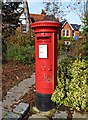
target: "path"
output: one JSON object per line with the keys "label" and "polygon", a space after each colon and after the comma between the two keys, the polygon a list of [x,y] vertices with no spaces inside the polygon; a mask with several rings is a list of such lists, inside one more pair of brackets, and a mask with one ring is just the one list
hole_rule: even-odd
{"label": "path", "polygon": [[0,120],[1,120],[2,116],[2,102],[0,100]]}
{"label": "path", "polygon": [[11,107],[14,103],[15,105],[15,102],[19,100],[20,97],[25,95],[25,94],[29,89],[30,88],[35,84],[35,72],[32,76],[31,74],[31,78],[28,78],[24,80],[17,85],[12,88],[8,91],[6,96],[5,97],[5,98],[2,103],[3,107],[4,110],[5,108],[9,110],[10,111],[13,109]]}

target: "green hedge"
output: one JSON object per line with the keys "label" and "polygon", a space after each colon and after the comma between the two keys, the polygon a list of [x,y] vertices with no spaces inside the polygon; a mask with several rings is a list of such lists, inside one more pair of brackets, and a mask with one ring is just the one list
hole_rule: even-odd
{"label": "green hedge", "polygon": [[13,61],[20,62],[26,64],[30,64],[34,63],[34,46],[20,46],[16,44],[7,44],[7,60],[15,60]]}
{"label": "green hedge", "polygon": [[2,43],[2,58],[3,62],[6,61],[4,62],[11,60],[13,60],[17,62],[21,62],[25,64],[30,64],[34,62],[34,35],[33,31],[30,30],[30,31],[24,34],[19,30],[19,31],[16,30],[14,35],[11,35],[6,38],[6,40],[3,40]]}
{"label": "green hedge", "polygon": [[8,38],[8,43],[13,44],[17,44],[21,46],[27,46],[28,45],[33,46],[34,44],[34,35],[33,31],[29,30],[31,31],[26,33],[25,34],[20,31],[16,31],[15,33],[16,34],[9,37],[11,38]]}
{"label": "green hedge", "polygon": [[72,41],[73,39],[73,37],[66,37],[62,36],[61,39],[61,40],[66,41]]}

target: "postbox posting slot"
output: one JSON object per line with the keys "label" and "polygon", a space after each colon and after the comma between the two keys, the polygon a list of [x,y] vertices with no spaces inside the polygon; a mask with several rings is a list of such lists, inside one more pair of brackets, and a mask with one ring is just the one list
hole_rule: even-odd
{"label": "postbox posting slot", "polygon": [[41,35],[37,36],[37,38],[50,38],[52,36],[50,35]]}
{"label": "postbox posting slot", "polygon": [[50,37],[52,36],[48,35],[50,36],[37,36],[37,40],[38,40],[41,41],[39,40],[46,42],[50,42],[51,41]]}

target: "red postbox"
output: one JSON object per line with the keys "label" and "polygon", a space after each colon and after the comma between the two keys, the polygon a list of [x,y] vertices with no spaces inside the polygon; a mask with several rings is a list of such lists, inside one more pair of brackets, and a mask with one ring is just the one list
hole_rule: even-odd
{"label": "red postbox", "polygon": [[57,83],[57,40],[58,34],[60,30],[61,26],[61,23],[57,22],[49,21],[40,21],[31,24],[31,28],[34,29],[35,33],[35,55],[36,71],[36,88],[35,103],[36,107],[41,111],[47,111],[53,108],[54,108],[54,104],[51,100],[51,96],[53,93]]}

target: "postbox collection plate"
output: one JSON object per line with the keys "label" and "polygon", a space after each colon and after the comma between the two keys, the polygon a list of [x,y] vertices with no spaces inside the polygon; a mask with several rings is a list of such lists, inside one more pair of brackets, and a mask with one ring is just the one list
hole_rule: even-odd
{"label": "postbox collection plate", "polygon": [[43,44],[45,45],[42,44],[40,45],[39,46],[39,58],[47,58],[47,44]]}

